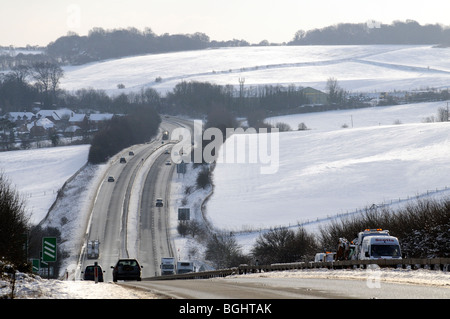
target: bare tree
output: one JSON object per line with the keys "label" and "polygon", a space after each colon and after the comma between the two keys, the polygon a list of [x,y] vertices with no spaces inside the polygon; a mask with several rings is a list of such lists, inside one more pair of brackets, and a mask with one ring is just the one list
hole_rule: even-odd
{"label": "bare tree", "polygon": [[279,129],[280,132],[283,132],[292,131],[292,129],[289,124],[282,122],[277,122],[275,125],[275,127]]}
{"label": "bare tree", "polygon": [[327,80],[327,85],[326,85],[328,96],[328,100],[330,103],[334,103],[339,104],[343,103],[345,98],[345,92],[338,84],[337,79],[336,79],[332,77]]}
{"label": "bare tree", "polygon": [[9,76],[10,76],[16,80],[21,84],[25,84],[26,82],[27,77],[30,75],[30,67],[25,65],[18,65],[14,67],[13,67],[11,71]]}
{"label": "bare tree", "polygon": [[60,80],[64,75],[62,68],[58,65],[54,63],[48,62],[39,62],[32,65],[32,75],[35,81],[38,88],[44,95],[45,103],[51,103],[56,96],[56,94]]}
{"label": "bare tree", "polygon": [[440,107],[439,109],[438,107],[437,121],[441,122],[445,122],[449,121],[449,113],[448,108]]}
{"label": "bare tree", "polygon": [[253,256],[262,264],[269,264],[279,262],[293,262],[303,259],[307,256],[311,256],[316,249],[316,246],[314,236],[307,233],[303,228],[299,228],[297,231],[283,227],[282,228],[272,229],[268,232],[261,235],[257,240],[252,250]]}

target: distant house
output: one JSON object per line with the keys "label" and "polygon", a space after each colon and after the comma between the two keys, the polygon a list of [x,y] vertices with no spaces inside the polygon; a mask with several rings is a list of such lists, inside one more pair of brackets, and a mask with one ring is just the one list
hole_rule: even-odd
{"label": "distant house", "polygon": [[319,90],[309,87],[305,87],[302,91],[308,100],[310,104],[323,105],[328,103],[328,95],[325,93]]}
{"label": "distant house", "polygon": [[69,123],[72,124],[78,125],[84,123],[86,120],[87,122],[87,115],[85,114],[77,114],[73,113],[69,119]]}
{"label": "distant house", "polygon": [[67,136],[71,136],[80,135],[82,133],[82,129],[79,126],[75,125],[69,125],[64,131],[64,135]]}
{"label": "distant house", "polygon": [[48,130],[54,129],[55,127],[55,123],[49,119],[47,118],[42,118],[37,120],[36,120],[27,124],[27,127],[28,131],[32,137],[42,136],[46,136],[48,132]]}
{"label": "distant house", "polygon": [[35,118],[35,114],[31,112],[10,112],[6,114],[5,114],[4,118],[18,125],[25,124],[26,124],[30,121],[34,120]]}
{"label": "distant house", "polygon": [[88,115],[84,114],[81,114],[73,113],[69,119],[68,122],[68,128],[67,126],[64,132],[67,133],[69,132],[73,134],[77,134],[82,131],[88,131],[89,129],[89,120]]}
{"label": "distant house", "polygon": [[36,113],[36,117],[39,118],[47,118],[51,120],[55,123],[62,121],[67,120],[75,113],[69,109],[59,109],[57,110],[41,110]]}
{"label": "distant house", "polygon": [[89,116],[89,120],[94,123],[97,123],[105,121],[110,120],[114,117],[114,114],[106,113],[102,113],[104,114],[90,114]]}
{"label": "distant house", "polygon": [[110,113],[104,114],[82,114],[76,113],[71,110],[66,108],[67,109],[43,110],[39,110],[36,114],[31,112],[9,112],[0,117],[3,119],[8,120],[14,124],[14,132],[19,135],[22,136],[30,135],[32,137],[47,137],[50,130],[71,137],[97,131],[105,121],[111,120],[115,115]]}
{"label": "distant house", "polygon": [[95,131],[99,129],[101,124],[106,121],[110,120],[116,115],[108,113],[99,114],[95,113],[96,114],[90,114],[89,117],[89,122],[90,130]]}

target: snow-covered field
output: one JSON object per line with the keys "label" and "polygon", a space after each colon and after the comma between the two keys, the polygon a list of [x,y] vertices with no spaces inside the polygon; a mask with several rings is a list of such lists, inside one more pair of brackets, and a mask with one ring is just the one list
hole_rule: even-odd
{"label": "snow-covered field", "polygon": [[[71,66],[64,69],[65,75],[61,82],[62,89],[73,90],[90,87],[104,90],[110,94],[133,91],[138,91],[142,88],[151,87],[163,93],[169,91],[180,81],[206,81],[217,84],[239,86],[239,78],[245,78],[245,87],[270,84],[310,86],[324,91],[328,77],[335,77],[344,89],[355,92],[366,92],[421,89],[430,87],[439,88],[447,88],[450,77],[450,49],[426,46],[376,45],[366,46],[291,46],[224,48],[207,50],[178,52],[131,57],[78,66]],[[126,89],[118,90],[117,84],[124,84]],[[155,81],[158,77],[162,81]]]}
{"label": "snow-covered field", "polygon": [[[450,169],[450,135],[450,123],[421,123],[423,118],[435,114],[438,107],[446,105],[442,102],[416,104],[388,107],[287,116],[270,119],[271,122],[284,121],[294,128],[303,121],[311,130],[279,133],[279,168],[275,174],[261,174],[259,170],[265,164],[241,164],[231,163],[217,164],[214,173],[215,190],[207,205],[208,217],[216,227],[237,231],[278,226],[287,226],[363,209],[374,204],[378,205],[423,194],[436,188],[443,189],[450,185],[446,176]],[[355,128],[340,128],[345,123],[349,124],[352,116]],[[396,119],[405,124],[392,125]],[[252,152],[257,153],[259,147],[252,147]]]}

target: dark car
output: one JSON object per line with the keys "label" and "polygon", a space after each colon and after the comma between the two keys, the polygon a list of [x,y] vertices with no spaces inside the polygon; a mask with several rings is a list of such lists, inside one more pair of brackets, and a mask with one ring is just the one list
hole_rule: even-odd
{"label": "dark car", "polygon": [[156,207],[163,207],[163,200],[159,198],[156,200]]}
{"label": "dark car", "polygon": [[[83,280],[90,280],[94,281],[95,280],[94,273],[95,269],[95,265],[90,265],[85,268],[84,272],[82,272],[83,276]],[[104,272],[101,267],[102,266],[97,265],[98,277],[98,282],[103,282],[103,272]]]}
{"label": "dark car", "polygon": [[141,271],[142,265],[141,267],[136,259],[119,259],[115,266],[110,266],[113,270],[113,282],[117,282],[117,280],[134,280],[141,281]]}
{"label": "dark car", "polygon": [[126,159],[123,157],[120,158],[120,163],[126,163]]}

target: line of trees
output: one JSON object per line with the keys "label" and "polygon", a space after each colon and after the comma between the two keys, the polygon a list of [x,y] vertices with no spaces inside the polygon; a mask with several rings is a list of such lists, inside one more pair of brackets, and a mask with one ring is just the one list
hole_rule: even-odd
{"label": "line of trees", "polygon": [[251,44],[243,40],[217,41],[210,41],[210,38],[206,34],[199,32],[192,34],[176,34],[172,35],[167,33],[158,36],[149,28],[145,28],[143,32],[135,28],[119,29],[106,30],[102,28],[94,28],[89,31],[88,36],[79,36],[78,34],[71,32],[49,44],[46,48],[48,55],[56,59],[65,64],[80,64],[107,59],[134,55],[156,53],[181,51],[190,50],[199,50],[211,47],[236,46],[247,46]]}
{"label": "line of trees", "polygon": [[103,129],[94,135],[88,155],[88,162],[95,164],[106,162],[109,158],[123,149],[135,144],[145,143],[157,134],[161,118],[154,108],[150,107],[143,107],[141,105],[127,115],[115,117],[106,123]]}
{"label": "line of trees", "polygon": [[39,102],[43,105],[52,105],[57,101],[57,97],[59,90],[59,84],[61,79],[64,75],[62,68],[55,62],[44,61],[33,63],[31,66],[22,64],[12,68],[10,72],[0,76],[0,104],[4,112],[12,111],[16,111],[19,106],[23,112],[23,108],[27,106],[31,107],[34,102]]}
{"label": "line of trees", "polygon": [[175,86],[172,91],[167,93],[165,100],[165,111],[172,114],[185,114],[197,116],[203,116],[215,107],[223,107],[237,116],[254,116],[251,114],[258,113],[264,117],[268,114],[281,114],[301,112],[300,106],[310,102],[303,92],[303,87],[299,86],[291,85],[287,87],[280,85],[268,85],[256,87],[252,90],[245,90],[239,94],[231,85],[222,86],[205,82],[189,81],[191,82],[182,81]]}
{"label": "line of trees", "polygon": [[317,28],[309,31],[300,30],[296,32],[294,38],[287,45],[357,45],[380,44],[397,44],[401,45],[424,44],[439,44],[450,45],[450,28],[437,24],[433,24],[421,25],[417,22],[413,20],[406,20],[405,22],[401,21],[395,21],[391,24],[384,24],[373,21],[366,23],[359,23],[355,24],[349,23],[342,23],[321,28]]}
{"label": "line of trees", "polygon": [[46,54],[44,48],[36,49],[37,51],[26,53],[28,52],[21,52],[17,54],[13,51],[7,54],[1,54],[1,47],[0,50],[0,71],[10,70],[16,66],[21,65],[25,65],[29,67],[36,63],[43,62],[55,62],[50,56]]}

